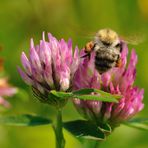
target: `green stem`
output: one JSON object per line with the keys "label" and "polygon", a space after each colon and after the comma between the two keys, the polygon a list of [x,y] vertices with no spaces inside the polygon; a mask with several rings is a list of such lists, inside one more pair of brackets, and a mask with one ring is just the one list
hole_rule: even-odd
{"label": "green stem", "polygon": [[90,140],[88,140],[88,139],[84,141],[84,147],[87,148],[99,148],[100,144],[100,141]]}
{"label": "green stem", "polygon": [[65,146],[65,141],[62,128],[63,124],[62,126],[62,113],[61,109],[58,109],[57,114],[56,121],[53,126],[55,132],[56,142],[56,148],[64,148]]}

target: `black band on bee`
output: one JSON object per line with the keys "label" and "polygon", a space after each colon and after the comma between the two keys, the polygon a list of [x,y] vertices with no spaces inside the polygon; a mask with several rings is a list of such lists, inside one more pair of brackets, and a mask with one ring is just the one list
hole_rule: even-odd
{"label": "black band on bee", "polygon": [[112,67],[112,66],[106,63],[95,61],[95,65],[96,67],[108,69]]}
{"label": "black band on bee", "polygon": [[102,57],[97,54],[96,53],[95,60],[95,67],[99,72],[100,74],[105,72],[109,70],[110,69],[115,66],[117,58],[115,59],[116,58],[112,59],[107,58],[109,57],[104,58],[106,57]]}
{"label": "black band on bee", "polygon": [[95,64],[96,71],[97,69],[100,74],[101,74],[107,71],[113,67],[103,66],[97,65]]}
{"label": "black band on bee", "polygon": [[97,66],[109,68],[113,66],[111,65],[116,61],[107,60],[103,59],[105,60],[95,60],[95,65]]}
{"label": "black band on bee", "polygon": [[115,59],[106,59],[102,57],[100,57],[96,55],[95,58],[96,61],[104,61],[108,63],[112,63],[115,62]]}

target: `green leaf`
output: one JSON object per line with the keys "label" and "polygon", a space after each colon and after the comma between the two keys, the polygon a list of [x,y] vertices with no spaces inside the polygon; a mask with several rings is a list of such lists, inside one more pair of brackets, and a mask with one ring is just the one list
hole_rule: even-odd
{"label": "green leaf", "polygon": [[75,95],[84,95],[89,94],[96,91],[94,90],[96,89],[88,88],[84,88],[86,89],[82,89],[71,92]]}
{"label": "green leaf", "polygon": [[76,121],[71,121],[63,123],[64,128],[74,135],[79,138],[83,138],[95,140],[105,140],[105,135],[102,130],[99,129],[97,125],[89,121],[81,120],[74,120]]}
{"label": "green leaf", "polygon": [[31,115],[27,114],[22,115],[8,116],[2,117],[1,115],[0,120],[0,124],[8,125],[13,126],[36,126],[50,124],[51,122],[52,121],[48,119],[40,116]]}
{"label": "green leaf", "polygon": [[94,89],[94,92],[98,93],[103,96],[106,97],[118,99],[121,99],[123,97],[121,95],[113,94],[106,92],[103,91],[98,89]]}
{"label": "green leaf", "polygon": [[121,95],[120,95],[115,94],[111,96],[118,100],[124,97]]}
{"label": "green leaf", "polygon": [[[99,101],[112,102],[118,102],[118,101],[114,99],[119,99],[123,97],[120,95],[114,95],[103,91],[98,89],[94,89],[90,88],[91,89],[87,88],[84,88],[86,89],[82,89],[74,91],[72,93],[77,96],[84,96],[85,95],[87,97],[86,95],[92,96],[91,93],[95,93],[96,94],[97,98],[96,96],[96,100],[98,100],[98,97],[99,96],[100,97]],[[78,98],[80,99],[83,97]],[[97,94],[99,95],[97,96]]]}
{"label": "green leaf", "polygon": [[[50,91],[50,94],[60,99],[70,99],[77,98],[83,100],[94,100],[108,102],[114,102],[118,103],[118,100],[116,100],[122,97],[118,95],[113,95],[109,93],[99,90],[95,89],[87,88],[86,89],[82,89],[72,92],[62,92],[54,90]],[[94,95],[90,94],[93,92],[96,94]]]}
{"label": "green leaf", "polygon": [[114,98],[110,98],[102,96],[92,95],[75,95],[75,98],[77,98],[81,100],[94,100],[99,101],[110,102],[114,102],[119,103],[117,102],[119,101]]}
{"label": "green leaf", "polygon": [[72,93],[64,92],[60,92],[53,90],[49,92],[51,93],[55,96],[59,98],[64,98],[64,99],[72,97],[74,95]]}
{"label": "green leaf", "polygon": [[136,128],[142,130],[148,130],[148,118],[135,118],[137,119],[132,119],[123,123],[123,124],[128,126],[131,127]]}

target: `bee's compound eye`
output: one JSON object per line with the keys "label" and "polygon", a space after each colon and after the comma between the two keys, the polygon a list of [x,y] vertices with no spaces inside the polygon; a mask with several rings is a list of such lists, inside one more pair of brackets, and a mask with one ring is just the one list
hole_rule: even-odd
{"label": "bee's compound eye", "polygon": [[119,42],[118,44],[115,45],[116,49],[117,48],[121,46]]}

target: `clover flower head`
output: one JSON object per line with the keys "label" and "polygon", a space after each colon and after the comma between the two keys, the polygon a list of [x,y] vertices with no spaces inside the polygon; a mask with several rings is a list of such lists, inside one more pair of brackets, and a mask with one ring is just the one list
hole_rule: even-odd
{"label": "clover flower head", "polygon": [[[95,52],[92,53],[91,56],[90,60],[86,58],[81,61],[78,70],[77,70],[73,81],[74,83],[74,88],[75,90],[83,88],[95,88],[108,92],[112,94],[118,94],[122,96],[118,103],[110,103],[98,101],[88,101],[76,99],[75,98],[74,103],[78,111],[86,118],[90,120],[94,120],[98,123],[110,123],[111,126],[114,127],[127,120],[131,118],[136,114],[143,109],[144,105],[142,102],[144,91],[143,89],[137,88],[139,87],[133,85],[136,77],[136,72],[137,56],[134,49],[131,51],[131,55],[130,60],[128,66],[127,63],[127,58],[128,50],[127,45],[123,43],[123,50],[121,54],[122,66],[119,68],[113,68],[109,71],[100,75],[97,71],[94,66]],[[83,51],[81,54],[84,55]]]}
{"label": "clover flower head", "polygon": [[[59,41],[49,33],[48,32],[48,37],[49,41],[47,41],[46,42],[44,33],[43,32],[43,37],[40,41],[39,45],[34,45],[33,39],[31,39],[30,48],[29,58],[27,58],[26,54],[22,51],[21,59],[24,70],[21,70],[21,68],[17,68],[23,80],[28,84],[32,86],[34,92],[38,97],[41,101],[46,103],[48,97],[51,90],[62,91],[68,91],[70,88],[71,90],[72,80],[75,72],[79,64],[79,51],[77,47],[75,48],[73,53],[72,46],[72,42],[70,38],[67,43],[64,39],[59,40]],[[54,100],[50,99],[49,104],[50,104],[54,103]]]}

